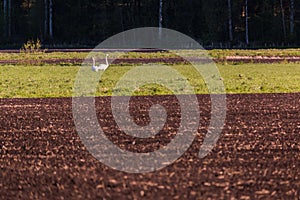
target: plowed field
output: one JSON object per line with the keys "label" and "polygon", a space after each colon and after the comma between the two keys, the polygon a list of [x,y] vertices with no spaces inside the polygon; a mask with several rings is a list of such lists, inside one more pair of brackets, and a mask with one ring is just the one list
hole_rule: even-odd
{"label": "plowed field", "polygon": [[[0,99],[0,199],[84,199],[88,198],[121,199],[205,199],[209,198],[218,199],[230,198],[241,199],[258,199],[263,198],[300,199],[300,94],[273,94],[227,95],[227,115],[224,128],[216,145],[212,152],[202,159],[198,158],[198,152],[205,135],[210,116],[209,96],[203,95],[198,96],[201,114],[201,120],[197,135],[193,143],[183,156],[174,163],[163,169],[151,173],[141,174],[131,174],[114,170],[96,160],[85,148],[76,131],[72,114],[72,98],[24,99]],[[118,129],[111,113],[109,97],[100,97],[96,99],[97,116],[102,127],[109,139],[121,148],[136,152],[156,151],[160,146],[167,144],[175,134],[180,120],[180,109],[177,105],[177,99],[171,96],[132,97],[130,110],[137,124],[144,125],[150,122],[148,112],[150,106],[155,103],[160,103],[166,107],[168,117],[164,129],[152,139],[139,139],[130,137]]]}

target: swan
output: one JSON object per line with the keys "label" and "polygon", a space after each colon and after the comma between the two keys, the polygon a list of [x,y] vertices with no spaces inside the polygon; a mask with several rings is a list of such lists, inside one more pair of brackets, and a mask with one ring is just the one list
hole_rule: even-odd
{"label": "swan", "polygon": [[100,70],[106,70],[106,67],[107,69],[109,65],[108,62],[108,54],[106,54],[106,64],[101,64],[98,66],[96,66],[95,59],[93,56],[92,58],[93,61],[92,70],[98,72]]}
{"label": "swan", "polygon": [[95,59],[96,58],[92,57],[93,62],[92,69],[93,71],[97,71],[99,70],[95,68],[97,68],[95,65]]}

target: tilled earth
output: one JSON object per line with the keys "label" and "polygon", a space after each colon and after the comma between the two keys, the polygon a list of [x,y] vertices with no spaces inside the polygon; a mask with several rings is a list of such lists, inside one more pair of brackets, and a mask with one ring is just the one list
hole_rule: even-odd
{"label": "tilled earth", "polygon": [[[191,58],[190,57],[188,61],[183,58],[177,57],[155,58],[118,58],[114,60],[111,64],[117,64],[115,65],[124,64],[138,64],[157,63],[180,64],[189,64],[190,61],[194,62],[203,63],[210,63],[213,61],[217,63],[229,63],[233,64],[246,63],[269,63],[267,64],[276,63],[300,63],[300,57],[258,57],[236,56],[231,57],[221,58],[214,58],[210,59],[206,58]],[[80,65],[83,63],[88,64],[84,59],[77,58],[67,59],[59,58],[61,59],[53,59],[23,60],[0,60],[0,65],[9,65],[24,64],[28,65],[55,64],[63,65],[67,64]],[[105,60],[103,59],[97,61],[105,63]]]}
{"label": "tilled earth", "polygon": [[[224,128],[214,149],[205,158],[199,159],[198,153],[206,133],[210,118],[210,98],[206,95],[198,95],[201,118],[197,136],[188,150],[174,163],[165,168],[154,172],[141,174],[132,174],[118,171],[110,168],[96,160],[86,149],[76,131],[73,119],[71,98],[33,99],[0,99],[0,199],[7,199],[106,199],[257,199],[300,199],[300,189],[300,93],[293,94],[275,94],[227,95],[227,115]],[[112,116],[109,97],[101,97],[96,99],[97,117],[108,138],[122,149],[135,152],[147,152],[154,151],[169,143],[175,135],[180,123],[180,110],[177,99],[173,96],[150,96],[146,97],[132,97],[130,104],[130,111],[136,123],[140,125],[146,125],[150,122],[149,109],[151,105],[159,103],[167,109],[167,119],[164,128],[154,137],[146,139],[134,138],[125,134],[118,127]]]}

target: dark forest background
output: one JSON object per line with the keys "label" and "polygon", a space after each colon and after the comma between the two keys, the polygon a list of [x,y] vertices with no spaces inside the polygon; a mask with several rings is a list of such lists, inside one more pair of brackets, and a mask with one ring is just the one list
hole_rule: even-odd
{"label": "dark forest background", "polygon": [[160,5],[162,17],[162,27],[173,29],[189,35],[205,46],[214,48],[219,47],[223,48],[234,47],[269,47],[300,46],[300,2],[292,0],[0,0],[0,33],[1,37],[0,44],[1,48],[16,47],[31,39],[39,38],[45,46],[76,47],[93,46],[115,34],[133,28],[149,26],[159,27]]}

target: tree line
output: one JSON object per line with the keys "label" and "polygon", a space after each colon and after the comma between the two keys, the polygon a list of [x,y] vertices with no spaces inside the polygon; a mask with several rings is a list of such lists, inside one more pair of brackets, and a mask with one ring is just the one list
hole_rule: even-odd
{"label": "tree line", "polygon": [[292,0],[209,0],[126,0],[0,0],[0,24],[1,46],[10,46],[22,44],[28,40],[38,38],[45,44],[66,46],[71,45],[77,46],[94,45],[117,33],[133,28],[150,26],[174,29],[190,36],[205,46],[219,47],[286,46],[296,46],[300,44],[300,27],[299,20],[300,2]]}

